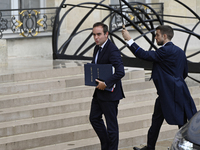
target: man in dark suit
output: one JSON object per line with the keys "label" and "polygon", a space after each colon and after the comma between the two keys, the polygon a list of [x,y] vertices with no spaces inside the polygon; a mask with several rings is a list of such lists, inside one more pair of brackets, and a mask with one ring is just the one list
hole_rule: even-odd
{"label": "man in dark suit", "polygon": [[[98,22],[93,25],[93,36],[96,43],[94,50],[92,63],[101,64],[112,64],[115,70],[114,74],[108,79],[103,82],[96,79],[98,84],[93,95],[91,106],[90,114],[89,118],[92,125],[101,142],[101,150],[118,150],[119,134],[117,117],[119,100],[125,97],[122,88],[121,78],[125,75],[124,68],[120,53],[118,49],[108,38],[108,26],[100,22]],[[107,88],[105,87],[111,88],[115,85],[114,91],[112,92],[103,89]],[[101,115],[104,115],[106,122],[106,127],[105,125]]]}
{"label": "man in dark suit", "polygon": [[155,150],[156,143],[159,133],[161,127],[164,120],[165,119],[169,125],[178,125],[180,129],[181,125],[182,126],[197,112],[196,107],[186,84],[184,80],[187,76],[188,72],[187,60],[184,51],[172,43],[171,40],[174,34],[173,30],[170,26],[166,25],[161,25],[156,28],[156,34],[155,38],[157,43],[161,47],[155,51],[145,51],[134,42],[131,38],[129,33],[125,28],[122,32],[123,37],[127,42],[131,51],[136,57],[153,62],[152,74],[151,78],[153,79],[157,92],[158,96],[155,103],[153,116],[152,117],[152,123],[150,128],[148,132],[147,141],[147,146],[141,148],[134,147],[134,150]]}

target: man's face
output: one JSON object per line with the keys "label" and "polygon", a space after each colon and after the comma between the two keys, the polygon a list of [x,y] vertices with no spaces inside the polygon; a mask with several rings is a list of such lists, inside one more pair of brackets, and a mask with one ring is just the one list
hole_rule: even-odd
{"label": "man's face", "polygon": [[105,34],[104,35],[103,28],[102,26],[96,26],[98,27],[94,27],[93,30],[93,36],[97,46],[98,44],[100,46],[107,40],[108,36],[108,32]]}
{"label": "man's face", "polygon": [[156,30],[156,34],[155,38],[157,43],[157,45],[161,46],[164,45],[164,35],[161,34],[160,30]]}

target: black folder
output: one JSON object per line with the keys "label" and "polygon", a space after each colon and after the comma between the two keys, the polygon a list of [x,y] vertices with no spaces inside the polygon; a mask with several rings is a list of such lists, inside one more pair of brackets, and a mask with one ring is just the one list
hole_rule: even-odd
{"label": "black folder", "polygon": [[[97,86],[97,84],[95,80],[96,79],[100,79],[98,80],[104,81],[110,77],[113,73],[113,69],[112,64],[100,64],[86,63],[88,64],[84,64],[84,68],[85,80],[85,85],[92,86]],[[106,87],[106,89],[105,90],[113,92],[115,85],[114,86],[110,88]]]}

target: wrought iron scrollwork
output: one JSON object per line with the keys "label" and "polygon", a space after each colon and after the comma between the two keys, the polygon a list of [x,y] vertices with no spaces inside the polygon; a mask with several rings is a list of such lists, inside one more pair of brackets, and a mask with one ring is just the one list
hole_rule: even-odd
{"label": "wrought iron scrollwork", "polygon": [[51,17],[51,27],[53,27],[55,19],[55,16]]}
{"label": "wrought iron scrollwork", "polygon": [[[60,6],[56,16],[54,25],[52,41],[53,43],[53,53],[54,59],[64,58],[81,59],[91,59],[91,57],[84,57],[85,54],[95,45],[94,43],[90,45],[84,50],[81,51],[82,47],[87,43],[92,36],[92,34],[88,35],[85,40],[80,46],[74,53],[75,54],[70,56],[66,54],[67,49],[70,43],[74,37],[83,32],[93,29],[89,28],[85,29],[78,31],[80,27],[85,21],[92,12],[96,10],[103,10],[111,12],[101,21],[103,22],[107,20],[108,19],[113,18],[113,16],[117,16],[119,21],[117,22],[118,24],[114,29],[110,28],[110,34],[111,38],[114,43],[113,37],[125,44],[124,40],[119,37],[114,33],[116,32],[123,28],[120,25],[121,16],[126,22],[126,27],[130,26],[135,28],[134,29],[140,33],[149,43],[151,48],[157,49],[157,48],[154,44],[154,39],[153,37],[155,36],[153,22],[157,22],[161,24],[163,23],[162,21],[162,17],[150,7],[148,5],[141,3],[135,3],[136,7],[138,5],[139,7],[137,7],[133,8],[130,4],[123,6],[125,8],[133,14],[135,14],[135,15],[132,20],[130,16],[124,11],[119,11],[119,7],[114,8],[110,6],[102,4],[103,0],[99,3],[89,2],[83,3],[76,5],[69,4],[65,4],[65,6],[73,6],[69,9],[68,9],[60,19],[59,18],[60,11],[63,7],[65,0],[63,0],[63,1]],[[71,10],[72,10],[78,7],[85,8],[90,9],[90,10],[80,21],[71,34],[68,39],[64,42],[60,48],[58,48],[58,39],[60,27],[63,22],[63,19],[69,14]],[[141,28],[145,28],[144,27],[148,30],[148,33],[152,34],[152,39],[150,39],[145,35],[147,34],[143,32]],[[155,19],[152,19],[146,11],[148,7]],[[122,51],[125,47],[120,48],[122,56],[126,56]],[[145,16],[148,20],[143,21],[142,16]],[[137,18],[138,22],[134,22],[134,18]],[[110,27],[114,27],[113,26],[112,20],[110,26]],[[92,7],[88,7],[92,5],[94,6]],[[143,6],[141,10],[140,6]],[[143,13],[142,15],[141,17],[141,13]]]}
{"label": "wrought iron scrollwork", "polygon": [[[92,32],[92,28],[87,28],[79,30],[84,23],[90,14],[96,10],[109,11],[107,12],[111,12],[100,21],[104,22],[110,19],[110,26],[109,24],[110,29],[109,33],[111,41],[116,44],[115,40],[118,40],[118,43],[121,42],[123,46],[119,47],[122,57],[125,66],[137,67],[141,67],[147,69],[151,69],[151,65],[147,62],[132,57],[125,54],[124,49],[126,48],[126,44],[122,37],[118,36],[116,32],[120,31],[122,28],[122,17],[127,28],[134,28],[134,30],[140,34],[139,36],[134,38],[134,40],[138,40],[140,38],[144,38],[149,45],[149,50],[153,49],[157,49],[157,47],[154,43],[155,37],[155,27],[162,24],[167,23],[173,25],[175,31],[182,32],[188,34],[188,38],[185,44],[184,51],[186,52],[191,36],[200,39],[200,34],[195,32],[194,31],[200,23],[200,17],[193,11],[188,7],[178,0],[174,0],[183,6],[190,11],[191,11],[194,16],[193,19],[197,19],[198,21],[193,28],[194,29],[189,29],[181,24],[176,23],[168,20],[163,19],[163,6],[161,6],[161,9],[156,11],[154,6],[139,2],[129,3],[125,0],[120,0],[124,3],[122,7],[122,11],[120,11],[119,6],[111,6],[105,5],[101,2],[99,3],[91,2],[81,3],[76,5],[72,4],[64,4],[66,0],[63,0],[58,10],[54,21],[54,25],[52,38],[53,52],[53,58],[56,59],[91,60],[93,58],[87,55],[88,51],[93,50],[95,43],[89,44],[90,38],[92,38]],[[75,8],[84,8],[89,9],[88,13],[84,16],[80,20],[77,25],[69,36],[63,44],[58,48],[58,44],[59,32],[64,19]],[[85,38],[72,55],[67,54],[68,47],[73,39],[80,34],[87,31],[91,31]],[[200,63],[192,62],[189,61],[189,72],[196,73],[200,73]],[[65,13],[60,18],[60,13],[61,9],[67,9]],[[195,56],[200,53],[200,51],[194,53],[187,57],[191,57]],[[173,17],[180,17],[178,16],[170,16]]]}
{"label": "wrought iron scrollwork", "polygon": [[8,21],[9,20],[2,18],[2,13],[0,10],[0,39],[1,39],[3,35],[2,32],[8,29]]}
{"label": "wrought iron scrollwork", "polygon": [[37,36],[39,32],[40,34],[40,30],[41,26],[45,31],[47,29],[47,25],[46,20],[47,22],[47,16],[45,15],[43,15],[43,18],[40,18],[39,15],[41,13],[36,10],[24,10],[19,13],[20,15],[20,19],[18,20],[14,15],[11,19],[11,24],[12,24],[11,28],[14,33],[18,28],[20,31],[20,35],[25,36],[23,37],[33,36]]}
{"label": "wrought iron scrollwork", "polygon": [[[141,23],[140,19],[141,17],[144,22],[148,22],[150,20],[156,19],[155,16],[154,12],[145,5],[141,3],[136,3],[134,2],[130,3],[129,3],[133,8],[135,11],[134,13],[127,5],[123,5],[121,6],[122,8],[118,5],[111,5],[112,8],[117,10],[122,9],[122,14],[128,17],[131,21],[136,23],[137,25],[141,30],[146,29],[146,25],[145,27],[144,24]],[[121,16],[120,14],[116,13],[115,12],[111,18],[112,31],[113,30],[114,30],[121,26],[122,26],[122,18],[124,22],[126,24],[128,24],[128,21]],[[162,7],[163,4],[161,2],[159,6],[159,4],[157,4],[159,9],[156,12],[160,15],[162,15],[163,14]],[[134,28],[133,25],[131,28],[135,29]]]}

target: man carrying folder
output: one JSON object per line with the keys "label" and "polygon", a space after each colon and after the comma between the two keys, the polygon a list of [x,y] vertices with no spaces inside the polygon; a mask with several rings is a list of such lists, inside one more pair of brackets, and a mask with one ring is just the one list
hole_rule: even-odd
{"label": "man carrying folder", "polygon": [[[104,81],[96,80],[97,84],[93,97],[91,105],[90,115],[89,117],[91,124],[100,140],[101,144],[101,150],[118,150],[119,134],[117,117],[119,100],[125,97],[124,95],[121,82],[121,78],[125,75],[123,63],[121,57],[120,52],[116,46],[108,39],[108,26],[100,22],[98,22],[93,25],[93,36],[96,44],[93,55],[92,63],[97,64],[112,64],[115,70],[114,74]],[[114,91],[112,92],[103,89],[107,87],[113,87],[115,85]],[[101,115],[105,115],[106,125],[105,125]]]}

